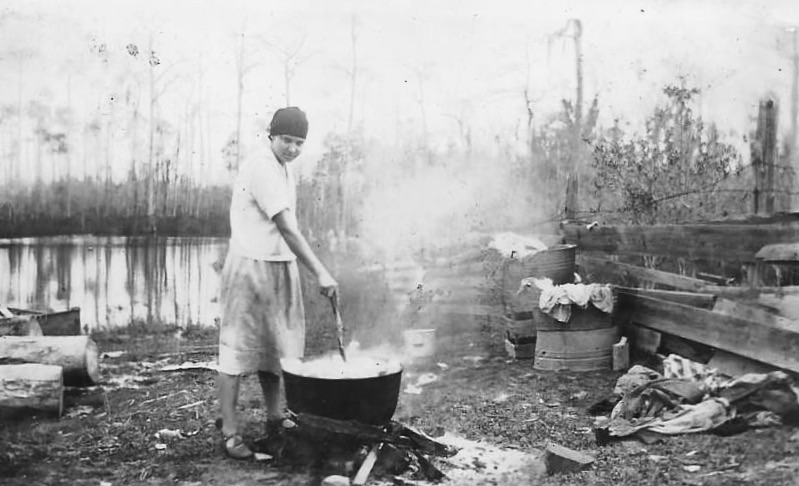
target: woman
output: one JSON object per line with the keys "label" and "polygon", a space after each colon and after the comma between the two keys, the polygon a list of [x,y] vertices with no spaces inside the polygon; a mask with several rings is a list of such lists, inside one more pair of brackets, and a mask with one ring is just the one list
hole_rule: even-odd
{"label": "woman", "polygon": [[308,132],[308,123],[305,113],[297,107],[287,107],[275,112],[269,128],[271,154],[266,159],[248,160],[240,169],[233,190],[230,212],[231,237],[229,249],[222,272],[222,315],[219,340],[218,394],[222,419],[221,424],[225,453],[239,460],[249,458],[254,454],[244,443],[238,431],[236,408],[241,375],[254,372],[258,373],[267,411],[267,433],[286,425],[281,407],[281,358],[301,357],[304,353],[305,337],[305,322],[297,259],[316,276],[321,293],[332,298],[336,297],[337,283],[315,254],[299,229],[296,217],[296,189],[288,164],[300,155]]}

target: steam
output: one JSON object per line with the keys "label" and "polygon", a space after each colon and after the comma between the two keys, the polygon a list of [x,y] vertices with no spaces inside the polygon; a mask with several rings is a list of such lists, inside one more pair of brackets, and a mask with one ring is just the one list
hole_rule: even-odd
{"label": "steam", "polygon": [[495,160],[501,157],[474,157],[470,160],[463,160],[421,170],[413,176],[404,175],[384,182],[382,186],[366,196],[364,213],[361,222],[363,241],[383,255],[387,264],[413,258],[422,253],[459,245],[490,232],[519,226],[525,222],[538,219],[534,213],[537,205],[526,202],[533,188],[520,188],[519,180],[514,180],[507,160]]}

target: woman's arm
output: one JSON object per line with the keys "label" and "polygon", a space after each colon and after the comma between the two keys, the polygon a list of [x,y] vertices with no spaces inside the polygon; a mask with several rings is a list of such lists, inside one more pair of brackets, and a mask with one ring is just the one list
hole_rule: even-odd
{"label": "woman's arm", "polygon": [[334,296],[337,291],[337,283],[324,266],[314,252],[301,232],[294,212],[289,209],[284,209],[274,216],[273,220],[284,239],[289,247],[299,260],[304,265],[316,276],[321,292],[328,297]]}

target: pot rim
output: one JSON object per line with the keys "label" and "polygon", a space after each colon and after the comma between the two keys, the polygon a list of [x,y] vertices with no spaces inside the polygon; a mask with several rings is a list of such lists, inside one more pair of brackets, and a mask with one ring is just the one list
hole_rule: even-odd
{"label": "pot rim", "polygon": [[281,364],[282,372],[295,376],[309,379],[335,381],[356,380],[366,380],[377,379],[400,374],[405,370],[402,363],[398,360],[388,358],[364,355],[360,355],[357,357],[364,357],[377,362],[392,365],[389,372],[379,375],[356,377],[331,377],[315,376],[304,373],[301,365],[326,358],[322,357],[281,358]]}

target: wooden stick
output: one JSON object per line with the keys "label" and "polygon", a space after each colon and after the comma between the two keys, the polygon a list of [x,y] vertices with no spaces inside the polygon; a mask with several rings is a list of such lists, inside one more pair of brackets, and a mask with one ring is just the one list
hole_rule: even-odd
{"label": "wooden stick", "polygon": [[383,444],[382,442],[371,448],[352,481],[352,486],[361,486],[365,485],[369,475],[371,473]]}

